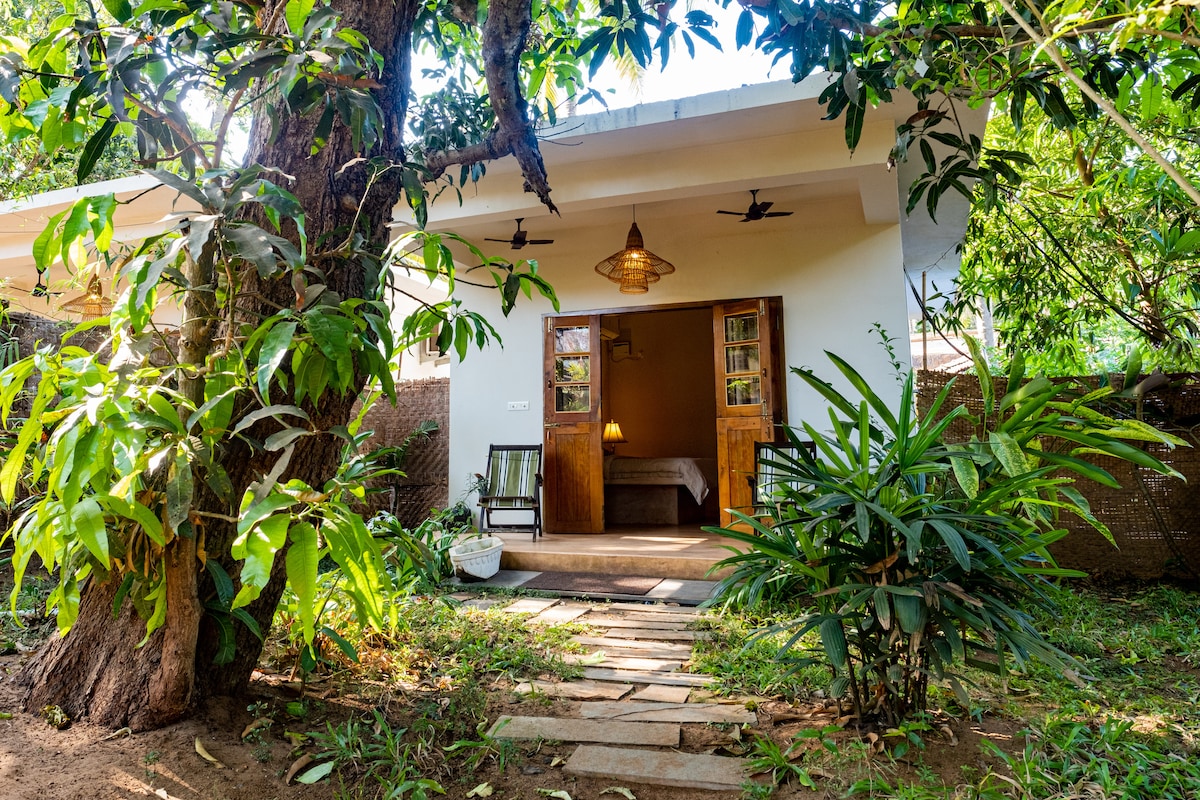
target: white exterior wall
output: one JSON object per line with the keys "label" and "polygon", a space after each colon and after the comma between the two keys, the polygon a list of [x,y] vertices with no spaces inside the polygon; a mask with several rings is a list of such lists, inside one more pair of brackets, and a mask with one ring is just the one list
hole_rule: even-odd
{"label": "white exterior wall", "polygon": [[[735,217],[689,218],[654,217],[639,208],[638,221],[648,249],[675,264],[678,271],[653,285],[647,295],[627,296],[592,270],[596,262],[623,246],[627,227],[577,230],[569,234],[570,249],[555,246],[555,257],[540,260],[542,272],[557,290],[563,312],[568,312],[779,295],[783,297],[786,366],[807,366],[847,389],[824,354],[825,349],[849,359],[882,394],[899,394],[890,363],[871,325],[877,322],[894,335],[905,332],[906,312],[899,224],[866,225],[858,198],[849,195],[793,209],[804,223],[780,226],[786,219],[741,224]],[[547,301],[522,301],[506,320],[494,308],[494,297],[477,289],[469,294],[459,294],[474,309],[487,314],[503,338],[503,346],[470,353],[465,361],[451,367],[450,496],[459,495],[469,474],[481,470],[489,443],[540,443],[542,439],[542,314],[552,311]],[[790,372],[786,384],[788,421],[793,425],[806,418],[824,430],[828,422],[823,401]],[[528,401],[529,410],[507,411],[508,401]],[[715,392],[706,379],[695,391]]]}

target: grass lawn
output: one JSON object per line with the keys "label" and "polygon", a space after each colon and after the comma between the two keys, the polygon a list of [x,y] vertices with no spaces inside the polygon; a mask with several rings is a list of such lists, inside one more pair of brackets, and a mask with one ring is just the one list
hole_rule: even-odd
{"label": "grass lawn", "polygon": [[[1200,593],[1166,586],[1132,590],[1080,589],[1063,597],[1061,615],[1039,621],[1054,642],[1077,659],[1079,670],[1062,674],[1039,665],[1012,676],[1006,686],[984,671],[968,673],[970,705],[964,708],[947,688],[931,693],[931,713],[897,729],[859,728],[837,700],[828,696],[828,671],[818,663],[801,667],[775,660],[779,639],[751,635],[790,614],[779,608],[769,617],[709,613],[696,624],[712,637],[696,647],[690,670],[720,676],[715,692],[735,698],[757,712],[757,723],[735,730],[696,730],[685,736],[685,750],[743,757],[760,775],[743,790],[746,798],[1200,798],[1200,760],[1196,759],[1200,722]],[[358,635],[334,590],[321,622],[347,637],[323,636],[317,661],[308,673],[290,631],[295,621],[285,599],[251,699],[226,712],[229,745],[213,739],[214,711],[203,711],[197,723],[210,745],[239,775],[238,789],[207,790],[195,795],[233,800],[265,797],[325,799],[426,797],[599,800],[602,789],[623,789],[641,800],[679,800],[697,795],[683,790],[574,781],[559,768],[574,746],[556,742],[513,742],[491,738],[485,732],[500,714],[553,713],[556,702],[543,697],[519,699],[511,692],[516,682],[540,676],[576,677],[581,670],[563,657],[582,650],[570,637],[593,632],[580,623],[534,628],[518,615],[489,610],[464,613],[444,597],[401,599],[387,631]],[[150,787],[165,764],[176,777],[189,757],[198,772],[186,779],[198,787],[213,772],[190,751],[171,755],[166,746],[135,738],[128,751]],[[26,649],[45,627],[16,628],[9,618],[0,633],[8,650]],[[35,594],[27,593],[21,601],[32,610]],[[95,748],[96,733],[77,746]],[[257,761],[262,784],[251,779]],[[315,783],[298,787],[295,776]],[[70,751],[67,738],[54,745]]]}

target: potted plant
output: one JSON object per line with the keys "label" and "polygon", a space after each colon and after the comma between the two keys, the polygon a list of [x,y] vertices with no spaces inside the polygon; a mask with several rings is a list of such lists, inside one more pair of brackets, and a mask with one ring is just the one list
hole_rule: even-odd
{"label": "potted plant", "polygon": [[474,525],[474,514],[467,502],[471,495],[483,491],[486,487],[486,479],[476,473],[469,480],[466,488],[458,501],[441,513],[445,526],[459,528],[457,543],[449,549],[448,554],[456,576],[467,582],[481,581],[491,577],[499,571],[503,542],[500,537],[480,532]]}

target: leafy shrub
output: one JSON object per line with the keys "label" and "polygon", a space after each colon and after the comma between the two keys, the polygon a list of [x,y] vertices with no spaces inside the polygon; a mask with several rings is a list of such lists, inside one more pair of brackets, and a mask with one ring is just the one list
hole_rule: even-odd
{"label": "leafy shrub", "polygon": [[391,513],[381,512],[367,523],[372,534],[383,541],[383,556],[395,588],[399,594],[411,594],[432,591],[446,578],[452,574],[448,551],[458,537],[466,531],[445,512],[439,512],[424,520],[414,528],[406,529]]}
{"label": "leafy shrub", "polygon": [[[848,363],[829,353],[831,361],[862,397],[856,404],[807,369],[795,372],[829,402],[831,430],[824,434],[807,422],[801,430],[816,447],[810,453],[795,430],[787,433],[795,448],[775,456],[774,502],[764,519],[739,512],[740,526],[713,530],[750,548],[716,565],[733,571],[719,586],[717,602],[744,606],[803,593],[810,598],[811,612],[772,628],[790,632],[781,652],[788,659],[809,632],[820,637],[819,655],[832,669],[835,696],[849,695],[858,719],[880,716],[891,726],[926,707],[929,680],[947,681],[965,706],[968,700],[956,667],[965,664],[1002,675],[1033,657],[1063,666],[1071,659],[1036,630],[1026,609],[1052,610],[1056,591],[1050,579],[1083,574],[1058,568],[1046,548],[1068,532],[1057,524],[1059,513],[1075,513],[1106,533],[1062,469],[1110,484],[1112,477],[1080,456],[1102,452],[1169,474],[1174,471],[1121,439],[1146,439],[1174,444],[1180,441],[1135,421],[1110,419],[1090,407],[1111,390],[1074,395],[1070,388],[1039,377],[1025,384],[1018,362],[1001,399],[985,394],[985,410],[969,443],[946,444],[946,428],[969,412],[962,406],[940,415],[950,387],[944,389],[924,416],[915,409],[912,375],[905,380],[898,410],[893,410]],[[982,367],[981,383],[990,388],[990,379]]]}

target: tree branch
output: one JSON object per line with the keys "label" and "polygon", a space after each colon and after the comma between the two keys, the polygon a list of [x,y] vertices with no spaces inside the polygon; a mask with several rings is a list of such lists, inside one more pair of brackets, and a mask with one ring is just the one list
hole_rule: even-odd
{"label": "tree branch", "polygon": [[550,188],[545,167],[530,120],[519,77],[519,64],[532,23],[531,4],[526,0],[495,0],[488,5],[488,14],[482,30],[482,47],[484,70],[490,101],[497,123],[484,142],[454,151],[433,153],[427,158],[427,165],[434,177],[439,176],[449,165],[474,163],[512,154],[518,162],[525,180],[525,190],[536,194],[543,204],[557,214],[557,209],[550,197]]}
{"label": "tree branch", "polygon": [[[1092,87],[1068,64],[1055,42],[1051,42],[1043,35],[1038,33],[1029,22],[1020,16],[1010,0],[997,0],[1017,22],[1030,38],[1051,60],[1072,83],[1130,137],[1137,147],[1153,159],[1196,205],[1200,207],[1200,191],[1193,185],[1119,112],[1111,102]],[[1030,5],[1029,0],[1025,0],[1025,5],[1037,14],[1036,9]]]}

